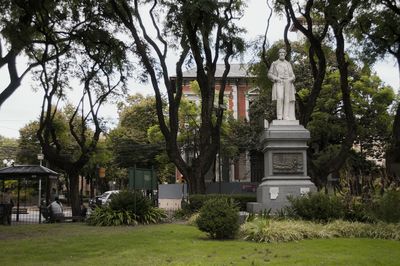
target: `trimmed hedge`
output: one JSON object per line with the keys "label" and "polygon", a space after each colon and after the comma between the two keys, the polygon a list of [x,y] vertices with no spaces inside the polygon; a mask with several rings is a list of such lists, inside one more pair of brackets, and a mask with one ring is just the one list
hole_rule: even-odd
{"label": "trimmed hedge", "polygon": [[240,210],[241,211],[246,211],[246,208],[247,202],[256,202],[257,200],[255,195],[235,194],[194,194],[189,196],[188,200],[182,207],[185,213],[191,214],[199,211],[206,201],[210,199],[220,198],[231,199],[236,203]]}

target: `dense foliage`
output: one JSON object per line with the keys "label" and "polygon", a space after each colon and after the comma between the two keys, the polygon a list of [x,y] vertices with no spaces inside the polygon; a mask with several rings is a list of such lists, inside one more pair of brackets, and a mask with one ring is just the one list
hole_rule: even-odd
{"label": "dense foliage", "polygon": [[344,196],[338,196],[321,193],[315,193],[300,197],[288,197],[290,204],[285,210],[285,215],[286,215],[292,218],[299,218],[304,220],[320,222],[327,222],[339,219],[354,221],[374,223],[374,222],[399,223],[400,221],[400,191],[387,191],[382,196],[378,195],[365,199],[358,197],[354,197],[350,195]]}
{"label": "dense foliage", "polygon": [[88,225],[112,226],[113,225],[127,225],[148,224],[161,222],[166,216],[164,211],[153,206],[150,200],[141,193],[128,191],[122,191],[114,196],[109,204],[109,205],[98,207],[91,213],[87,220]]}
{"label": "dense foliage", "polygon": [[5,159],[9,160],[13,159],[12,160],[16,161],[17,153],[18,141],[15,139],[7,138],[0,135],[0,152],[1,164],[4,162],[1,162]]}
{"label": "dense foliage", "polygon": [[372,216],[379,220],[389,223],[400,223],[400,191],[387,191],[382,197],[378,197],[372,205],[371,212],[372,212]]}
{"label": "dense foliage", "polygon": [[332,196],[322,193],[315,193],[300,197],[288,197],[290,204],[288,211],[291,215],[299,217],[305,220],[309,220],[321,222],[325,222],[333,220],[342,219],[345,213],[344,210],[344,206],[342,202],[338,197]]}
{"label": "dense foliage", "polygon": [[226,198],[213,198],[206,201],[200,210],[198,218],[196,219],[196,223],[199,229],[200,230],[207,233],[211,238],[218,239],[227,239],[234,238],[239,228],[239,218],[238,209],[235,205],[233,201]]}

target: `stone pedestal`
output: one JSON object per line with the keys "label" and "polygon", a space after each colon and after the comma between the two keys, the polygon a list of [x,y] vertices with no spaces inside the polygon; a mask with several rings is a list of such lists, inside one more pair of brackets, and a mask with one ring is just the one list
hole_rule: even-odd
{"label": "stone pedestal", "polygon": [[253,203],[248,203],[247,208],[249,212],[259,212],[265,210],[271,210],[273,213],[281,209],[289,204],[287,198],[289,195],[294,196],[299,196],[316,191],[315,185],[310,181],[310,177],[307,174],[307,158],[306,151],[308,147],[307,142],[310,138],[310,132],[299,124],[299,120],[274,120],[261,138],[261,144],[263,148],[265,170],[263,179],[257,190],[257,202]]}

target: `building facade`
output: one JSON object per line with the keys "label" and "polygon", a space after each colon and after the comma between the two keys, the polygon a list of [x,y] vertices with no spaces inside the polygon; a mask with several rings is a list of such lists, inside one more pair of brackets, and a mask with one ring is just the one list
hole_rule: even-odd
{"label": "building facade", "polygon": [[[243,64],[231,64],[231,68],[227,78],[227,82],[224,93],[225,95],[226,109],[231,112],[234,119],[250,121],[249,110],[250,106],[259,93],[259,88],[255,87],[253,81],[254,77],[249,71],[249,65]],[[257,182],[261,180],[262,176],[262,169],[259,169],[259,163],[262,163],[262,158],[253,158],[251,150],[242,153],[234,160],[227,158],[217,158],[215,165],[211,168],[210,173],[206,175],[206,182],[220,181],[225,182]],[[182,90],[185,98],[190,101],[200,105],[200,99],[198,94],[191,89],[190,82],[196,81],[196,68],[183,72],[183,86]],[[216,75],[216,91],[219,91],[221,79],[225,66],[222,64],[217,66]],[[181,176],[178,170],[176,175],[178,182]]]}

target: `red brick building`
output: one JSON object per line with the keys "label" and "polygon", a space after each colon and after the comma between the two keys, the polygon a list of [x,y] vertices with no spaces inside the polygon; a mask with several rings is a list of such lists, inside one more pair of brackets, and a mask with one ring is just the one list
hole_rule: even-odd
{"label": "red brick building", "polygon": [[[251,103],[258,94],[260,90],[254,86],[252,81],[253,77],[248,69],[248,65],[240,64],[231,64],[231,68],[228,77],[227,84],[224,92],[227,105],[226,108],[231,111],[234,118],[244,120],[244,119],[249,120],[249,107]],[[206,182],[219,181],[221,174],[221,179],[225,182],[243,182],[258,181],[262,178],[259,173],[260,169],[256,170],[259,159],[251,160],[250,152],[241,153],[238,159],[233,161],[226,158],[221,158],[221,170],[218,164],[219,160],[216,161],[215,174],[211,172],[206,177]],[[192,69],[183,73],[183,95],[190,101],[200,104],[200,100],[198,94],[192,91],[190,87],[190,82],[196,80],[196,69]],[[224,70],[224,65],[222,64],[217,66],[215,77],[216,77],[216,90],[219,90],[219,83]],[[180,175],[177,171],[177,179],[179,179]]]}

